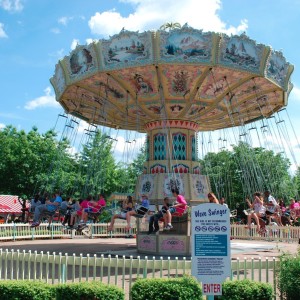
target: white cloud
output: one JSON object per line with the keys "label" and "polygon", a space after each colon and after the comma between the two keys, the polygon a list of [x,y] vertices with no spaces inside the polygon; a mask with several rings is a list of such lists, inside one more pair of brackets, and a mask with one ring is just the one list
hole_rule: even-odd
{"label": "white cloud", "polygon": [[86,43],[87,45],[95,41],[97,42],[97,39],[93,39],[90,38],[86,39]]}
{"label": "white cloud", "polygon": [[117,141],[113,141],[114,156],[117,161],[125,163],[130,163],[135,159],[141,148],[144,144],[145,140],[145,135],[144,135],[137,137],[133,138],[135,137],[125,136],[133,132],[127,131],[121,132],[118,136],[114,134],[111,135],[112,138],[117,139]]}
{"label": "white cloud", "polygon": [[78,133],[83,133],[88,129],[89,125],[86,121],[82,120],[78,120],[80,119],[76,120],[79,121]]}
{"label": "white cloud", "polygon": [[62,17],[58,20],[58,24],[59,23],[65,26],[69,23],[68,22],[72,20],[74,18],[72,17]]}
{"label": "white cloud", "polygon": [[22,11],[24,6],[23,5],[22,0],[0,0],[0,7],[1,7],[5,10],[13,12],[20,11]]}
{"label": "white cloud", "polygon": [[248,26],[248,21],[246,19],[242,19],[240,24],[236,27],[231,26],[226,30],[225,31],[226,33],[230,35],[230,34],[234,35],[239,33],[244,32],[247,30]]}
{"label": "white cloud", "polygon": [[8,37],[5,31],[4,30],[4,24],[0,23],[0,38],[7,38]]}
{"label": "white cloud", "polygon": [[0,130],[6,127],[6,125],[2,123],[0,123]]}
{"label": "white cloud", "polygon": [[186,23],[192,27],[202,29],[205,31],[211,31],[224,32],[230,34],[237,34],[245,31],[248,27],[247,20],[243,19],[239,24],[235,26],[224,23],[220,18],[218,12],[221,8],[221,0],[187,0],[183,1],[163,0],[123,0],[123,2],[134,4],[135,11],[127,17],[123,17],[117,10],[98,12],[89,19],[89,26],[92,33],[102,35],[106,37],[120,32],[123,27],[127,30],[157,30],[162,25],[167,22],[179,22],[182,26]]}
{"label": "white cloud", "polygon": [[70,47],[72,51],[73,50],[74,50],[79,43],[79,40],[77,39],[73,39],[73,40]]}
{"label": "white cloud", "polygon": [[290,98],[292,98],[298,101],[300,101],[300,88],[296,86],[294,86],[290,94]]}
{"label": "white cloud", "polygon": [[59,28],[52,28],[50,31],[55,34],[59,34],[61,32]]}
{"label": "white cloud", "polygon": [[59,103],[55,100],[55,96],[51,93],[51,89],[52,88],[48,87],[44,90],[45,94],[46,95],[41,96],[30,101],[26,103],[25,108],[25,109],[29,110],[33,110],[40,107],[60,107]]}

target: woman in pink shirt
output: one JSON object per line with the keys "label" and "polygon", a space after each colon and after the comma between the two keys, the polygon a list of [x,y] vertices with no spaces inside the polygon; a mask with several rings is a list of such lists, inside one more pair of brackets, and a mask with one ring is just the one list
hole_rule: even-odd
{"label": "woman in pink shirt", "polygon": [[[94,213],[95,214],[100,213],[102,208],[106,206],[106,202],[102,194],[99,195],[99,199],[100,200],[96,201],[90,196],[87,198],[90,199],[87,203],[87,207],[84,207],[82,210],[81,219],[81,223],[86,223],[88,218],[88,214],[90,213]],[[86,205],[85,202],[84,205]]]}
{"label": "woman in pink shirt", "polygon": [[290,203],[289,208],[290,210],[299,209],[300,207],[299,203],[295,201],[296,200],[292,198],[291,200],[290,198]]}
{"label": "woman in pink shirt", "polygon": [[298,218],[300,217],[300,205],[299,203],[295,201],[296,200],[292,198],[291,200],[290,198],[290,203],[289,208],[290,212],[290,216],[294,221]]}
{"label": "woman in pink shirt", "polygon": [[179,215],[181,215],[186,211],[187,207],[187,203],[184,197],[185,196],[183,196],[179,194],[179,190],[176,188],[177,189],[172,189],[172,193],[175,198],[176,196],[176,203],[170,207],[169,208],[164,215],[164,221],[166,225],[165,230],[169,230],[173,228],[172,223],[171,225],[172,216],[175,212]]}

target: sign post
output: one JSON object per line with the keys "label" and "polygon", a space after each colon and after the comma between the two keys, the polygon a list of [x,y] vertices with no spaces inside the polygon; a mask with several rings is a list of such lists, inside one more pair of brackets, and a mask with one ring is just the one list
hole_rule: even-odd
{"label": "sign post", "polygon": [[222,295],[222,282],[231,275],[230,235],[230,212],[227,207],[219,204],[207,203],[205,204],[201,204],[192,208],[191,222],[192,226],[191,252],[192,256],[192,275],[196,277],[198,281],[202,282],[203,295],[208,295],[208,299],[214,299],[214,295]]}

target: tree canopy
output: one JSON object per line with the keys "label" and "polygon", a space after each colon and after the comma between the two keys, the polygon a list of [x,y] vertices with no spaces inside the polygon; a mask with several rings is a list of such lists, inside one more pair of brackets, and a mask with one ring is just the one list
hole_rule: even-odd
{"label": "tree canopy", "polygon": [[138,175],[142,172],[143,164],[145,160],[145,152],[144,147],[138,155],[137,158],[125,165],[121,163],[117,163],[113,155],[112,146],[112,141],[104,134],[100,130],[96,130],[93,137],[82,147],[82,151],[79,153],[72,154],[71,148],[69,140],[65,138],[58,140],[55,132],[50,130],[43,134],[39,134],[37,128],[33,128],[27,134],[24,130],[18,131],[14,126],[8,126],[0,130],[0,194],[13,194],[28,198],[32,197],[36,193],[42,193],[46,192],[51,193],[57,190],[62,191],[64,195],[71,195],[77,197],[84,197],[89,194],[95,195],[101,193],[107,196],[115,192],[120,192],[133,193]]}
{"label": "tree canopy", "polygon": [[295,197],[299,192],[299,188],[296,187],[295,180],[291,175],[289,171],[290,163],[288,159],[283,157],[282,154],[276,154],[272,151],[261,148],[253,148],[245,143],[241,142],[233,147],[232,151],[224,150],[217,153],[209,152],[201,162],[203,169],[203,174],[208,175],[210,179],[211,189],[216,193],[218,197],[223,197],[227,198],[228,202],[234,204],[242,201],[247,197],[251,197],[254,192],[268,190],[277,198],[282,198]]}
{"label": "tree canopy", "polygon": [[[7,126],[0,130],[0,194],[13,194],[25,197],[32,197],[35,192],[52,192],[59,189],[66,195],[81,197],[91,194],[95,195],[101,193],[108,197],[113,192],[134,193],[137,177],[143,172],[143,165],[147,158],[145,147],[142,148],[136,158],[131,162],[125,163],[117,163],[113,155],[111,140],[99,130],[95,131],[94,136],[82,149],[80,153],[72,154],[70,142],[65,138],[58,141],[56,134],[52,129],[41,135],[35,127],[27,133],[12,126]],[[272,151],[261,148],[253,148],[244,142],[232,147],[232,151],[224,150],[217,153],[208,153],[200,162],[202,166],[202,173],[209,176],[212,191],[216,193],[218,197],[224,196],[231,205],[243,201],[244,197],[249,197],[256,191],[270,190],[276,198],[294,197],[300,193],[300,170],[297,171],[294,177],[289,173],[290,162],[281,154],[277,154]]]}

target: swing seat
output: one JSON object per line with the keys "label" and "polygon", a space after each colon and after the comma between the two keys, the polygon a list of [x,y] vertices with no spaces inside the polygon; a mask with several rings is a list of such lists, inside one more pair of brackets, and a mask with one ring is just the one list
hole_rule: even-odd
{"label": "swing seat", "polygon": [[133,217],[140,218],[142,218],[148,213],[149,209],[149,208],[142,206],[137,206],[135,209],[136,214],[133,215]]}
{"label": "swing seat", "polygon": [[185,214],[186,214],[187,211],[185,210],[181,210],[183,211],[177,211],[172,214],[172,217],[181,217]]}
{"label": "swing seat", "polygon": [[[103,207],[98,208],[100,209],[95,209],[95,211],[88,212],[88,219],[92,220],[94,224],[95,222],[96,224],[96,222],[98,218],[103,212],[105,209],[104,205]],[[89,207],[94,208],[96,207],[89,206]]]}
{"label": "swing seat", "polygon": [[[170,215],[172,215],[172,219],[175,218],[175,222],[179,222],[181,221],[177,221],[181,218],[185,216],[186,216],[186,215],[188,211],[188,207],[187,205],[185,209],[184,209],[180,207],[177,207],[175,212]],[[160,218],[159,220],[160,222],[164,222],[164,218]],[[164,215],[167,212],[163,210],[162,211]]]}
{"label": "swing seat", "polygon": [[50,211],[46,210],[42,212],[40,216],[40,220],[37,222],[32,223],[30,226],[31,228],[38,227],[42,219],[45,218],[48,220],[48,224],[49,224],[47,228],[49,229],[52,222],[55,216],[56,215],[58,214],[60,206],[58,206],[54,211]]}
{"label": "swing seat", "polygon": [[231,210],[230,213],[230,218],[235,218],[237,215],[237,209],[233,209],[235,210]]}
{"label": "swing seat", "polygon": [[47,218],[48,220],[48,222],[50,225],[56,216],[59,217],[59,206],[56,210],[52,211],[45,211],[41,214],[41,218]]}

